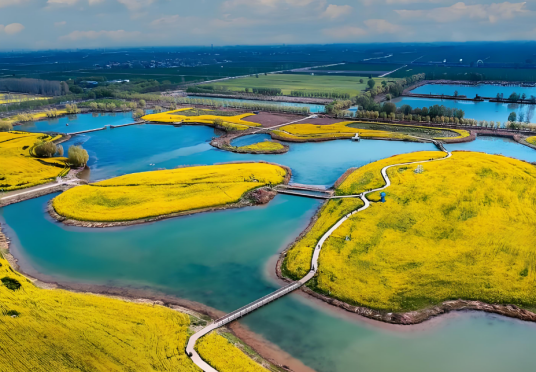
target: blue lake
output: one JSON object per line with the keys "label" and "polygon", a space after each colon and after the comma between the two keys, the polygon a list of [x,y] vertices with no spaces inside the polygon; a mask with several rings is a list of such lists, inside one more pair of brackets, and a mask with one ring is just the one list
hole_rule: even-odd
{"label": "blue lake", "polygon": [[[6,232],[12,240],[12,248],[23,270],[31,274],[60,282],[76,282],[152,290],[199,302],[223,311],[231,311],[276,289],[279,285],[272,276],[277,255],[303,230],[320,205],[317,200],[281,195],[265,206],[201,214],[124,228],[94,229],[68,227],[51,220],[45,212],[46,205],[55,195],[49,195],[0,209],[0,222],[8,225]],[[299,294],[292,294],[242,319],[243,324],[318,372],[369,372],[388,371],[417,372],[465,370],[493,372],[534,370],[536,354],[531,351],[536,339],[536,325],[506,318],[478,313],[461,313],[414,327],[387,328],[379,324],[360,320]],[[363,140],[358,143],[345,140],[318,143],[292,144],[290,152],[282,155],[244,155],[225,152],[211,147],[208,142],[215,134],[212,128],[201,126],[184,126],[140,125],[74,136],[69,143],[82,143],[90,154],[91,178],[97,180],[122,174],[183,165],[206,164],[240,160],[264,160],[292,167],[294,182],[317,185],[330,185],[349,168],[404,152],[435,149],[431,144]],[[481,137],[471,143],[446,145],[449,150],[456,149],[499,153],[529,161],[536,161],[536,151],[509,140]]]}

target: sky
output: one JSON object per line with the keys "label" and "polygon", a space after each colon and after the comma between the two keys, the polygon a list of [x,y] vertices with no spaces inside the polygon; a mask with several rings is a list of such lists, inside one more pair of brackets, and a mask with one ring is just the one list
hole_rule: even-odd
{"label": "sky", "polygon": [[462,2],[447,0],[0,0],[0,50],[86,48],[141,46],[226,45],[315,44],[344,43],[402,42],[536,40],[536,0],[524,2],[495,2],[487,0],[466,0]]}

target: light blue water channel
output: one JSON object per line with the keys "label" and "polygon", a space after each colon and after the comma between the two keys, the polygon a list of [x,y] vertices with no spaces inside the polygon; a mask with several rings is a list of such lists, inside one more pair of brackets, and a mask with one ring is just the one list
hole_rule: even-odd
{"label": "light blue water channel", "polygon": [[187,98],[198,99],[203,99],[219,101],[236,102],[243,102],[255,104],[256,103],[266,104],[277,105],[292,107],[309,107],[311,113],[322,113],[326,110],[324,105],[311,104],[303,103],[283,102],[277,101],[253,100],[242,99],[224,98],[213,97],[201,96],[190,96]]}
{"label": "light blue water channel", "polygon": [[134,122],[131,112],[126,112],[122,113],[98,113],[88,114],[70,115],[55,119],[33,122],[28,122],[16,127],[15,129],[34,132],[48,132],[71,133],[88,130],[101,128],[107,125],[120,125]]}
{"label": "light blue water channel", "polygon": [[464,95],[470,98],[474,98],[477,94],[481,97],[495,97],[502,92],[504,98],[508,98],[512,93],[516,93],[520,95],[525,94],[529,99],[532,95],[536,96],[536,87],[507,86],[486,84],[472,85],[439,84],[425,84],[411,91],[411,93],[420,94],[424,94],[441,95],[441,94],[453,96],[456,91],[457,91],[459,95]]}
{"label": "light blue water channel", "polygon": [[[46,203],[54,196],[46,196],[0,209],[0,219],[9,225],[7,232],[13,241],[13,250],[24,271],[58,281],[91,283],[153,290],[200,302],[224,311],[231,311],[278,288],[270,273],[274,271],[275,256],[302,231],[320,204],[317,200],[280,195],[266,206],[202,214],[125,228],[93,229],[67,227],[50,219],[45,212]],[[430,327],[422,326],[391,330],[349,318],[343,312],[336,312],[298,294],[293,294],[257,311],[242,320],[249,328],[319,372],[376,372],[380,371],[425,372],[477,371],[532,370],[536,364],[536,355],[531,351],[536,339],[536,325],[500,317],[471,313],[447,318]],[[214,135],[212,129],[205,127],[174,127],[145,125],[92,133],[72,140],[83,142],[92,155],[93,178],[103,178],[125,173],[186,164],[205,164],[244,159],[264,159],[292,166],[297,183],[330,184],[348,168],[397,153],[431,148],[424,144],[378,141],[341,141],[291,145],[291,152],[285,155],[261,156],[231,154],[211,148],[207,141]],[[532,161],[536,160],[536,151],[510,141],[481,138],[474,142],[447,147],[506,154]]]}

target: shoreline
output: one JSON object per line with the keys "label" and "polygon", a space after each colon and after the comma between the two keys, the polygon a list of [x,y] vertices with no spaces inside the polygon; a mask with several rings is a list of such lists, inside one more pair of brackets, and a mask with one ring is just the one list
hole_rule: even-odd
{"label": "shoreline", "polygon": [[[316,292],[305,285],[298,289],[305,294],[332,306],[363,317],[385,323],[397,325],[417,325],[423,323],[439,316],[453,312],[470,310],[495,314],[517,319],[524,321],[536,322],[536,313],[521,308],[515,305],[509,304],[489,304],[482,301],[457,299],[444,301],[439,304],[418,310],[399,313],[373,309],[367,307],[351,305],[341,300]],[[330,200],[326,200],[319,207],[307,226],[279,255],[275,268],[275,274],[277,278],[287,283],[295,282],[283,275],[282,268],[283,262],[289,250],[309,232],[317,221],[322,207]],[[341,183],[349,176],[351,167],[337,180],[334,186]]]}
{"label": "shoreline", "polygon": [[[40,279],[38,275],[31,275],[22,270],[18,263],[18,259],[11,252],[11,241],[4,232],[4,227],[0,223],[0,252],[9,263],[12,269],[16,271],[28,279],[37,287],[44,290],[52,290],[57,289],[64,290],[74,293],[101,296],[135,303],[144,304],[150,303],[163,306],[180,312],[198,317],[207,316],[212,320],[217,319],[226,313],[197,302],[188,300],[148,289],[115,287],[102,285],[78,283],[73,282],[69,284]],[[243,343],[252,349],[264,360],[274,366],[290,372],[315,372],[315,370],[307,366],[278,347],[238,322],[233,322],[223,329],[233,334]],[[253,360],[249,354],[242,350],[245,354]]]}
{"label": "shoreline", "polygon": [[[77,227],[94,228],[122,227],[138,225],[160,221],[173,218],[223,210],[236,209],[267,204],[278,194],[268,186],[263,186],[249,191],[242,195],[239,201],[233,203],[178,212],[157,216],[128,221],[111,221],[107,222],[93,221],[83,221],[71,219],[60,215],[55,210],[52,205],[52,200],[48,201],[47,212],[52,219],[65,225]],[[273,165],[283,168],[286,172],[285,178],[281,184],[288,185],[292,176],[292,170],[286,166],[274,163],[263,161],[240,161],[236,162],[220,163],[221,164],[243,164],[260,163]]]}

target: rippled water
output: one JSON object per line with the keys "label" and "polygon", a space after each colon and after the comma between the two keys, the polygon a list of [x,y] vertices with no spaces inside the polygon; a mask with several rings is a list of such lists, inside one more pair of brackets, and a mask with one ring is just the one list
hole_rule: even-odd
{"label": "rippled water", "polygon": [[[13,251],[25,271],[59,281],[90,283],[150,289],[200,302],[224,311],[231,311],[278,288],[272,276],[276,255],[304,229],[320,204],[317,200],[280,195],[266,206],[223,211],[171,219],[149,224],[123,228],[91,229],[67,227],[50,219],[44,211],[53,194],[0,209],[0,219],[9,225],[7,231],[13,242]],[[410,372],[449,371],[530,371],[536,366],[536,355],[531,351],[536,339],[536,325],[506,318],[476,313],[460,313],[421,326],[390,328],[357,320],[302,295],[293,294],[265,307],[241,320],[245,325],[319,372],[360,372],[397,371]],[[232,154],[212,148],[208,143],[214,132],[211,128],[195,126],[179,127],[143,125],[78,136],[70,141],[83,143],[91,153],[92,179],[106,178],[120,174],[188,164],[206,164],[236,160],[262,159],[288,165],[293,169],[295,182],[330,185],[348,168],[403,152],[432,149],[431,145],[383,141],[337,141],[307,144],[291,144],[291,151],[284,155],[261,156]],[[482,137],[472,143],[448,145],[449,150],[460,149],[499,153],[531,161],[536,161],[536,151],[508,140]]]}

